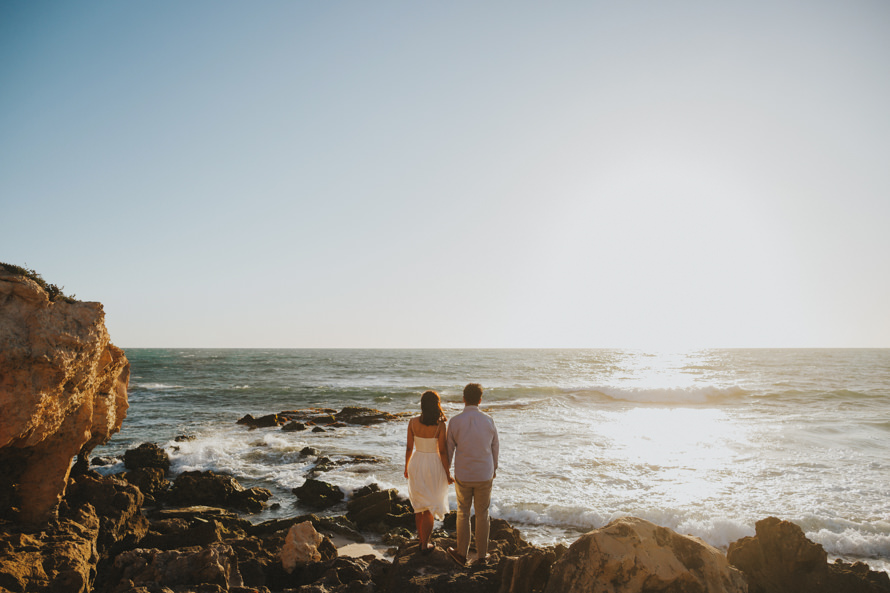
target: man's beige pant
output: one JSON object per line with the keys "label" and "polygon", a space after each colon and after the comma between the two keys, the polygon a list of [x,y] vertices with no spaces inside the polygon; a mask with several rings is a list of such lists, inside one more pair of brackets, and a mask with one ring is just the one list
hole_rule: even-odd
{"label": "man's beige pant", "polygon": [[480,558],[487,555],[489,535],[489,507],[493,480],[481,482],[468,482],[455,480],[455,486],[457,501],[457,539],[456,550],[465,557],[468,555],[470,540],[470,508],[472,504],[476,516],[475,529],[476,550]]}

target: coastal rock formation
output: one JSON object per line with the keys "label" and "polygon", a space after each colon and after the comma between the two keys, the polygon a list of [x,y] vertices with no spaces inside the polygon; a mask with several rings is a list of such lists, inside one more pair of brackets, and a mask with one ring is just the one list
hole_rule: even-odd
{"label": "coastal rock formation", "polygon": [[133,470],[149,468],[154,468],[161,469],[165,475],[169,471],[170,465],[169,455],[162,449],[153,443],[143,443],[136,448],[125,451],[124,456],[124,464],[127,469]]}
{"label": "coastal rock formation", "polygon": [[886,572],[871,571],[864,563],[849,564],[837,560],[834,564],[827,563],[827,554],[821,545],[808,540],[800,527],[772,516],[755,523],[755,536],[747,537],[730,544],[727,556],[730,563],[744,573],[749,583],[749,593],[825,593],[841,591],[848,593],[890,593],[890,579]]}
{"label": "coastal rock formation", "polygon": [[78,454],[85,459],[93,448],[105,442],[120,429],[128,407],[127,394],[129,363],[123,352],[112,344],[104,324],[102,304],[61,300],[51,301],[46,290],[33,280],[0,264],[0,462],[0,505],[0,514],[13,514],[16,507],[19,520],[34,523],[43,522],[53,517],[68,480],[72,458]]}
{"label": "coastal rock formation", "polygon": [[231,546],[221,543],[214,543],[209,545],[165,551],[153,549],[137,549],[120,554],[116,557],[110,570],[104,590],[110,593],[121,593],[139,586],[194,587],[201,585],[217,585],[223,592],[242,585],[242,578],[238,569],[237,558]]}
{"label": "coastal rock formation", "polygon": [[345,495],[339,488],[325,482],[309,478],[300,486],[292,489],[292,491],[302,503],[313,508],[322,509],[332,506],[343,500]]}
{"label": "coastal rock formation", "polygon": [[257,512],[263,509],[265,502],[271,498],[272,494],[269,490],[257,487],[246,489],[232,476],[221,474],[217,474],[209,470],[184,472],[177,477],[167,495],[165,502],[172,505],[185,506],[199,505],[227,507],[248,512]]}
{"label": "coastal rock formation", "polygon": [[288,531],[285,542],[280,554],[283,569],[289,574],[298,566],[320,561],[322,557],[318,548],[324,537],[317,532],[310,521],[305,521],[294,525]]}
{"label": "coastal rock formation", "polygon": [[579,592],[612,593],[648,591],[652,593],[682,591],[689,593],[744,593],[747,589],[746,581],[739,571],[729,565],[725,556],[716,549],[695,537],[681,535],[642,519],[628,517],[617,520],[602,528],[590,532],[578,539],[554,565],[545,592],[550,593],[568,593]]}
{"label": "coastal rock formation", "polygon": [[289,431],[300,431],[314,425],[316,429],[323,431],[320,426],[339,427],[350,425],[360,425],[365,426],[398,420],[412,414],[408,413],[394,414],[370,408],[354,406],[348,406],[340,410],[324,408],[314,408],[297,410],[283,411],[276,414],[269,414],[258,417],[248,414],[238,420],[237,424],[244,425],[251,429],[283,426],[282,430]]}

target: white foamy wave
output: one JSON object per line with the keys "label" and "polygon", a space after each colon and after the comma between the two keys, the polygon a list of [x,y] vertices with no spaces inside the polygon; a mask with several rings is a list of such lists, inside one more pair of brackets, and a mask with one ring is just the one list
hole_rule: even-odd
{"label": "white foamy wave", "polygon": [[671,387],[656,388],[652,387],[633,387],[599,386],[581,391],[568,390],[574,393],[597,393],[614,400],[644,403],[705,403],[744,395],[746,391],[737,386],[719,387],[711,385],[703,386]]}
{"label": "white foamy wave", "polygon": [[885,558],[890,558],[890,533],[866,533],[853,529],[846,529],[840,533],[824,529],[815,532],[807,533],[806,536],[811,540],[822,545],[830,555],[859,557],[880,559]]}
{"label": "white foamy wave", "polygon": [[148,382],[144,383],[136,382],[130,384],[130,388],[141,389],[162,390],[182,388],[184,386],[178,385],[174,385],[162,383],[154,382]]}

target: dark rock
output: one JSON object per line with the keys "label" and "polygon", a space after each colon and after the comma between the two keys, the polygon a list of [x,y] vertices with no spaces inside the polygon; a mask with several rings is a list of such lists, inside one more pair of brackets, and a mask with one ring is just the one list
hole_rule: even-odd
{"label": "dark rock", "polygon": [[345,407],[334,416],[335,420],[349,424],[366,425],[377,424],[400,419],[401,416],[369,408],[352,406]]}
{"label": "dark rock", "polygon": [[138,469],[123,473],[120,477],[124,479],[128,482],[138,487],[146,498],[145,504],[152,504],[168,490],[170,486],[170,482],[165,479],[163,470],[159,468],[151,467],[147,468]]}
{"label": "dark rock", "polygon": [[306,425],[303,423],[295,421],[291,421],[283,426],[281,430],[286,432],[303,431],[307,429]]}
{"label": "dark rock", "polygon": [[247,512],[257,512],[263,509],[267,500],[272,496],[269,490],[257,487],[246,489],[232,476],[221,474],[217,474],[211,471],[193,471],[180,474],[176,479],[166,498],[167,503],[172,505],[187,506],[199,505],[228,507]]}
{"label": "dark rock", "polygon": [[385,460],[381,458],[369,455],[347,455],[335,460],[325,456],[318,457],[315,464],[310,473],[310,477],[314,477],[321,473],[326,472],[341,466],[350,465],[373,464],[379,463]]}
{"label": "dark rock", "polygon": [[148,520],[140,513],[145,498],[137,487],[115,476],[99,477],[84,474],[71,481],[66,492],[66,496],[60,511],[65,514],[77,513],[79,507],[90,505],[94,507],[99,518],[99,531],[95,541],[100,556],[113,555],[116,551],[136,545],[148,531]]}
{"label": "dark rock", "polygon": [[750,593],[824,593],[841,591],[852,593],[874,593],[890,591],[890,579],[885,572],[872,571],[865,565],[850,565],[842,562],[827,564],[827,554],[821,545],[808,540],[800,527],[772,516],[755,523],[756,535],[739,540],[730,544],[727,556],[730,563],[743,572],[748,581]]}
{"label": "dark rock", "polygon": [[95,542],[99,535],[100,523],[95,510],[91,505],[87,504],[73,511],[69,516],[54,521],[38,530],[32,530],[0,520],[0,591],[21,592],[33,592],[86,593],[91,592],[99,558]]}
{"label": "dark rock", "polygon": [[175,443],[176,442],[187,442],[196,440],[197,437],[193,435],[179,435],[174,438]]}
{"label": "dark rock", "polygon": [[359,497],[355,497],[347,503],[347,517],[361,528],[384,521],[387,514],[391,514],[394,509],[394,503],[398,498],[395,488],[387,490],[372,492]]}
{"label": "dark rock", "polygon": [[291,490],[296,495],[300,502],[308,506],[320,509],[327,508],[340,502],[345,496],[343,492],[337,487],[322,481],[316,480],[310,478],[305,480],[304,484]]}
{"label": "dark rock", "polygon": [[315,433],[326,432],[325,429],[324,429],[319,426],[315,426],[311,431]]}
{"label": "dark rock", "polygon": [[124,453],[124,464],[126,468],[132,470],[146,468],[161,468],[165,473],[169,471],[170,463],[169,457],[166,452],[153,443],[143,443],[134,449],[128,450]]}
{"label": "dark rock", "polygon": [[301,457],[309,456],[313,456],[317,457],[321,453],[317,448],[307,446],[303,448],[300,452]]}
{"label": "dark rock", "polygon": [[363,497],[371,493],[380,491],[379,485],[375,483],[372,483],[356,489],[353,492],[350,498],[355,499]]}
{"label": "dark rock", "polygon": [[199,591],[226,591],[244,585],[238,568],[237,558],[231,546],[221,543],[213,543],[203,547],[189,547],[175,550],[163,551],[155,549],[139,549],[125,552],[117,556],[109,569],[105,589],[109,593],[126,590],[131,587],[140,586],[163,586],[175,588],[186,588]]}
{"label": "dark rock", "polygon": [[557,560],[557,554],[552,550],[545,550],[533,548],[520,556],[503,556],[497,566],[497,579],[500,585],[497,593],[542,593],[547,585],[553,563]]}
{"label": "dark rock", "polygon": [[250,429],[276,427],[287,421],[287,418],[278,414],[270,414],[255,418],[251,415],[247,414],[237,421],[237,424],[248,426]]}
{"label": "dark rock", "polygon": [[459,568],[444,551],[448,546],[454,546],[454,540],[437,541],[437,547],[425,555],[420,553],[419,544],[415,542],[404,545],[399,549],[386,575],[384,587],[386,591],[395,591],[409,593],[425,593],[432,590],[438,593],[494,593],[498,590],[497,567],[492,563],[479,567]]}
{"label": "dark rock", "polygon": [[91,458],[90,463],[94,466],[105,466],[112,465],[122,460],[118,459],[120,458],[109,456],[99,456]]}

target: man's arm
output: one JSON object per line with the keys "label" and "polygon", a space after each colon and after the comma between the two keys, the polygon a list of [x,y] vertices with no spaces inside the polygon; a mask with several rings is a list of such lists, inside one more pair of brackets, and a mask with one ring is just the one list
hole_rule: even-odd
{"label": "man's arm", "polygon": [[450,468],[452,464],[454,453],[456,447],[454,417],[447,425],[446,443],[447,455],[447,461]]}
{"label": "man's arm", "polygon": [[491,448],[494,467],[494,473],[493,478],[496,477],[498,467],[499,445],[498,432],[493,420],[492,421],[492,427],[494,432],[492,440]]}

